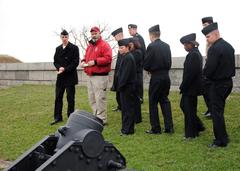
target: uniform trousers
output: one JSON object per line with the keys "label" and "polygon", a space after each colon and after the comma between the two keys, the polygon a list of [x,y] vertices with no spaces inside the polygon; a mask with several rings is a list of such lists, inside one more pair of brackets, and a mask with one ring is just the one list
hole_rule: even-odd
{"label": "uniform trousers", "polygon": [[62,116],[63,100],[63,96],[66,89],[67,96],[67,100],[68,104],[67,112],[68,118],[73,111],[74,113],[75,101],[75,85],[71,85],[73,86],[56,86],[55,93],[55,100],[54,115],[54,119],[57,120],[62,120]]}
{"label": "uniform trousers", "polygon": [[125,134],[133,134],[134,132],[135,113],[135,100],[136,98],[134,94],[134,90],[133,86],[126,86],[125,88],[120,91],[120,96],[122,108],[121,113],[122,111],[122,127],[121,132]]}
{"label": "uniform trousers", "polygon": [[194,138],[198,136],[199,136],[199,132],[204,130],[204,127],[201,121],[197,115],[197,96],[185,95],[184,93],[181,98],[180,106],[184,114],[184,123],[185,137],[187,138],[192,137],[190,138]]}
{"label": "uniform trousers", "polygon": [[232,79],[228,79],[230,80],[221,81],[217,81],[213,82],[210,88],[210,94],[211,108],[211,112],[213,124],[213,130],[215,138],[213,143],[220,146],[226,146],[229,140],[228,139],[228,135],[226,129],[225,123],[224,114],[225,103],[226,99],[231,92],[233,85]]}
{"label": "uniform trousers", "polygon": [[158,104],[159,102],[161,107],[163,117],[164,119],[165,130],[168,130],[173,129],[173,124],[172,117],[171,106],[170,102],[168,98],[170,86],[170,80],[169,76],[164,76],[158,75],[160,76],[154,76],[152,75],[150,80],[149,91],[149,104],[150,118],[150,122],[152,131],[160,132],[161,130],[159,119]]}

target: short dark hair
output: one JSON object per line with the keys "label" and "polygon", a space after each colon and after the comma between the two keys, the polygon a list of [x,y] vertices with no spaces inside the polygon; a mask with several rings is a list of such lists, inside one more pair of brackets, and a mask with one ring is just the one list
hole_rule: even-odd
{"label": "short dark hair", "polygon": [[196,41],[193,41],[191,42],[186,43],[189,44],[193,47],[191,48],[198,47],[199,47],[199,43]]}
{"label": "short dark hair", "polygon": [[136,49],[140,49],[141,47],[140,41],[133,41],[134,48]]}
{"label": "short dark hair", "polygon": [[63,31],[62,29],[61,35],[63,35],[67,36],[68,34],[68,32],[64,29]]}
{"label": "short dark hair", "polygon": [[149,34],[157,38],[161,37],[160,36],[160,31],[155,31],[157,32],[150,32]]}

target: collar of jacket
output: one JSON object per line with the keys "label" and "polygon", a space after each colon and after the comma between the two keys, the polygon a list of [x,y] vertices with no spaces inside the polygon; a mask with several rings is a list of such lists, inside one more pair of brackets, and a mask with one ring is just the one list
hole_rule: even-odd
{"label": "collar of jacket", "polygon": [[219,39],[218,39],[214,42],[211,44],[213,45],[222,40],[224,39],[220,37]]}
{"label": "collar of jacket", "polygon": [[121,57],[124,57],[131,53],[130,51],[124,54],[120,54],[123,56]]}
{"label": "collar of jacket", "polygon": [[98,40],[97,40],[95,44],[94,44],[91,39],[89,42],[90,44],[94,46],[98,45],[102,40],[102,39],[101,35]]}
{"label": "collar of jacket", "polygon": [[[70,42],[68,42],[67,47],[66,45],[65,49],[71,48],[72,47],[72,43]],[[62,46],[63,48],[63,45]]]}
{"label": "collar of jacket", "polygon": [[193,47],[190,51],[189,49],[189,54],[191,52],[198,51],[198,47]]}
{"label": "collar of jacket", "polygon": [[161,41],[161,39],[159,38],[157,38],[152,42]]}

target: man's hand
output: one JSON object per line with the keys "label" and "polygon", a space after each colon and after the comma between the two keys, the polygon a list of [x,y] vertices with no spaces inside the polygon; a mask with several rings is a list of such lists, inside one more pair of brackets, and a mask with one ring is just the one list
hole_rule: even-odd
{"label": "man's hand", "polygon": [[83,62],[80,63],[80,67],[84,68],[88,66],[88,64],[83,61]]}
{"label": "man's hand", "polygon": [[95,61],[93,60],[89,61],[88,61],[87,65],[88,63],[88,66],[92,66],[95,65]]}
{"label": "man's hand", "polygon": [[60,74],[64,72],[65,70],[65,68],[64,67],[60,67],[57,73],[58,74]]}

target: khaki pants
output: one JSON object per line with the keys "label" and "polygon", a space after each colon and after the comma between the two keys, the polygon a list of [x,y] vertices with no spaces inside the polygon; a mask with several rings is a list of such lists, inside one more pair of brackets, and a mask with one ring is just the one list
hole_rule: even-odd
{"label": "khaki pants", "polygon": [[88,97],[90,105],[92,109],[94,115],[101,119],[102,119],[104,124],[107,123],[107,113],[106,115],[107,107],[107,101],[106,96],[107,98],[107,92],[108,76],[89,76],[88,83]]}

